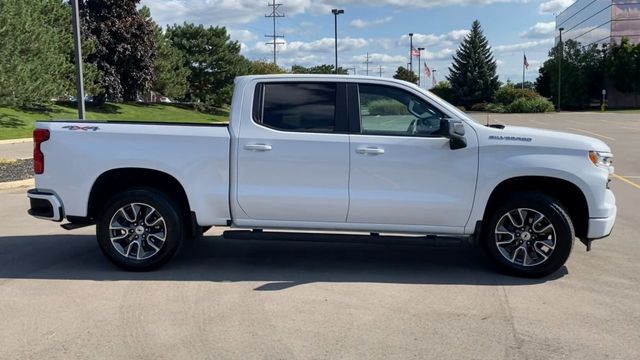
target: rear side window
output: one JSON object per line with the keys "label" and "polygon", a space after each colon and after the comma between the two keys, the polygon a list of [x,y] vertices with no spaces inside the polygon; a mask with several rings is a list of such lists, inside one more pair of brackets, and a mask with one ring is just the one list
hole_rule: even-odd
{"label": "rear side window", "polygon": [[262,104],[262,111],[258,114],[253,113],[256,121],[264,125],[278,130],[310,132],[334,132],[336,125],[336,101],[337,87],[336,83],[323,83],[264,83],[261,90]]}

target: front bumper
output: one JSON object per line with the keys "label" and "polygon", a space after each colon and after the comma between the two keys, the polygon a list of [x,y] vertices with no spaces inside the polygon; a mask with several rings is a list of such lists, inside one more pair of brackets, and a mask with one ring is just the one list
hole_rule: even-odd
{"label": "front bumper", "polygon": [[598,239],[609,236],[615,223],[617,209],[614,205],[612,212],[612,215],[604,218],[590,218],[589,221],[587,237],[589,240],[593,240]]}
{"label": "front bumper", "polygon": [[30,199],[30,208],[27,212],[32,216],[42,219],[50,220],[58,222],[62,221],[64,214],[62,204],[56,195],[51,193],[40,191],[36,189],[30,189],[27,193],[28,198]]}

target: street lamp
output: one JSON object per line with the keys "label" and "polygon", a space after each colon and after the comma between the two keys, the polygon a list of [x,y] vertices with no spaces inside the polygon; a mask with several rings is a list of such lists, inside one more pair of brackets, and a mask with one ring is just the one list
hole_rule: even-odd
{"label": "street lamp", "polygon": [[559,29],[559,43],[558,43],[560,50],[558,66],[558,85],[557,112],[561,111],[561,69],[563,57],[563,51],[562,32],[565,28],[561,27]]}
{"label": "street lamp", "polygon": [[412,39],[414,34],[413,33],[409,33],[410,41],[410,53],[409,51],[410,57],[410,61],[409,66],[410,66],[409,70],[412,72],[413,71],[412,68],[413,50]]}
{"label": "street lamp", "polygon": [[418,50],[418,68],[419,84],[418,82],[419,88],[421,85],[421,52],[426,49],[422,47],[420,47],[416,50]]}
{"label": "street lamp", "polygon": [[344,14],[344,10],[342,9],[332,9],[332,14],[334,14],[334,28],[335,44],[334,42],[335,50],[335,73],[338,74],[338,49],[337,40],[338,42],[337,33],[337,18],[339,14]]}

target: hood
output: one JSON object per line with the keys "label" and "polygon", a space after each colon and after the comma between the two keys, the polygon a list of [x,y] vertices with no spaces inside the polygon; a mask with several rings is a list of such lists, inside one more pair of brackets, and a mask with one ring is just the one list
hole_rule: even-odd
{"label": "hood", "polygon": [[507,142],[515,145],[517,143],[548,147],[556,147],[579,150],[592,150],[597,151],[610,152],[609,146],[601,140],[592,137],[557,131],[542,129],[507,125],[503,129],[493,128],[486,128],[490,130],[488,136],[489,143],[500,142]]}

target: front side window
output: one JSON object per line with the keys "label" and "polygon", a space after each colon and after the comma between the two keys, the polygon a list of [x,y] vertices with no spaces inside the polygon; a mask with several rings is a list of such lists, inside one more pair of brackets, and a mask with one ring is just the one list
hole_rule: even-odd
{"label": "front side window", "polygon": [[393,87],[379,85],[359,84],[361,133],[373,135],[418,136],[438,136],[441,132],[441,120],[445,117],[444,114],[422,99],[407,92]]}
{"label": "front side window", "polygon": [[258,122],[275,129],[289,131],[316,132],[334,132],[337,118],[335,114],[337,85],[333,83],[319,83],[264,83],[262,91],[262,112],[259,116]]}

